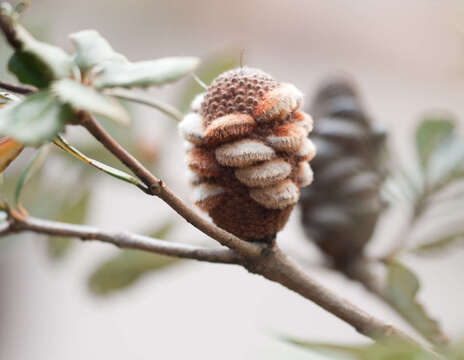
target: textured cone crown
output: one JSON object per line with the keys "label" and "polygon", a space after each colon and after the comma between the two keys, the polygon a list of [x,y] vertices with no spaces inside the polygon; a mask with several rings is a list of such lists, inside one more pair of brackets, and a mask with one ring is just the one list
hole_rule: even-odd
{"label": "textured cone crown", "polygon": [[205,93],[198,96],[191,104],[192,112],[186,116],[179,126],[181,134],[187,142],[186,160],[189,171],[189,179],[194,188],[193,195],[195,204],[208,213],[217,225],[242,238],[251,241],[267,241],[283,228],[300,194],[299,186],[307,186],[312,180],[312,170],[305,163],[315,155],[315,148],[307,137],[312,128],[312,120],[309,115],[299,111],[302,101],[302,94],[292,84],[278,83],[269,75],[257,69],[240,68],[223,73],[214,80]]}
{"label": "textured cone crown", "polygon": [[277,87],[277,82],[269,75],[257,69],[241,68],[242,69],[231,70],[224,73],[216,78],[209,87],[205,94],[201,109],[201,113],[205,120],[209,123],[215,119],[228,114],[239,113],[252,115],[255,108],[263,97],[265,93]]}

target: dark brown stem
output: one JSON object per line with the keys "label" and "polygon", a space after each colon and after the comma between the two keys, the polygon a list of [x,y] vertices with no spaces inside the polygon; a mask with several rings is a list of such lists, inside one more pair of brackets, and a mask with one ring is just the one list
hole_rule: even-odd
{"label": "dark brown stem", "polygon": [[37,88],[30,86],[14,84],[6,82],[0,81],[0,89],[3,89],[9,91],[13,93],[24,95],[28,95],[33,93],[37,91]]}
{"label": "dark brown stem", "polygon": [[13,49],[18,50],[21,48],[21,42],[17,39],[14,21],[13,21],[11,17],[5,14],[1,13],[0,14],[0,28],[6,39]]}

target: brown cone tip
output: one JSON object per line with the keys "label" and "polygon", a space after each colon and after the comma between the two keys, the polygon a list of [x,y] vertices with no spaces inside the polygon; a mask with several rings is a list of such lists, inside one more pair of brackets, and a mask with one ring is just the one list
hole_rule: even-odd
{"label": "brown cone tip", "polygon": [[228,114],[237,113],[252,115],[254,109],[267,92],[276,88],[278,84],[270,75],[260,70],[245,67],[228,71],[218,76],[211,84],[207,90],[201,108],[201,113],[208,124],[217,118]]}
{"label": "brown cone tip", "polygon": [[[300,194],[299,187],[309,185],[312,179],[312,172],[309,166],[300,165],[309,158],[301,156],[310,142],[306,137],[312,126],[312,118],[299,110],[303,99],[300,91],[290,84],[277,82],[273,77],[260,70],[245,67],[228,71],[218,76],[211,84],[203,95],[195,99],[192,110],[199,118],[198,120],[189,113],[180,124],[180,134],[193,145],[186,158],[189,167],[197,176],[194,183],[194,201],[202,210],[207,211],[216,225],[248,241],[271,241],[277,232],[283,228]],[[282,146],[287,143],[293,146]]]}

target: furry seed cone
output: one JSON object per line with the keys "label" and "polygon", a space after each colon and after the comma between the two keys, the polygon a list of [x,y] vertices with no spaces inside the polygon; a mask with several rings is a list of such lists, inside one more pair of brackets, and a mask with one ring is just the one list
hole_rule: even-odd
{"label": "furry seed cone", "polygon": [[193,200],[198,207],[208,213],[216,225],[245,240],[270,242],[285,225],[292,210],[300,195],[300,188],[312,182],[312,171],[308,163],[315,155],[315,146],[307,137],[312,129],[312,118],[300,109],[303,99],[302,93],[292,84],[278,82],[269,75],[259,70],[245,67],[228,71],[217,77],[203,94],[196,97],[192,103],[191,110],[179,125],[180,133],[186,141],[186,159],[189,180],[193,187]]}
{"label": "furry seed cone", "polygon": [[303,190],[300,203],[302,211],[301,219],[306,235],[337,265],[342,266],[361,254],[365,245],[372,237],[379,215],[384,207],[379,193],[384,173],[379,164],[380,156],[386,135],[384,131],[375,128],[364,110],[357,92],[352,83],[342,77],[326,82],[319,90],[311,106],[316,123],[312,138],[319,151],[312,164],[316,177],[311,187]]}

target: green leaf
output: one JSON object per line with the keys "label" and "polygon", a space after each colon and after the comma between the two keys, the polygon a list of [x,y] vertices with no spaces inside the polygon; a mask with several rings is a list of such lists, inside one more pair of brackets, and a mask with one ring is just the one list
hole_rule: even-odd
{"label": "green leaf", "polygon": [[85,155],[75,148],[70,145],[65,139],[58,135],[54,142],[56,145],[74,157],[96,168],[105,173],[118,179],[141,187],[143,184],[137,178],[122,171],[111,167],[96,160],[90,158]]}
{"label": "green leaf", "polygon": [[416,296],[419,290],[420,286],[419,280],[412,271],[397,261],[393,261],[388,267],[386,294],[389,298],[391,302],[400,313],[420,330],[420,332],[430,338],[440,338],[441,333],[438,322],[430,317],[426,312],[422,305],[417,301]]}
{"label": "green leaf", "polygon": [[23,171],[20,176],[16,185],[14,195],[14,202],[16,206],[19,204],[21,192],[23,187],[40,167],[42,166],[45,161],[50,149],[49,145],[44,145],[46,146],[41,147],[34,157],[28,165]]}
{"label": "green leaf", "polygon": [[75,61],[82,71],[86,71],[95,66],[107,62],[129,63],[125,56],[114,51],[110,44],[95,30],[84,30],[70,35],[70,38],[75,47]]}
{"label": "green leaf", "polygon": [[89,287],[92,292],[98,295],[106,295],[115,291],[123,289],[135,283],[143,275],[159,270],[167,268],[169,266],[179,262],[179,260],[165,256],[134,250],[122,250],[118,255],[100,265],[97,269],[91,276],[89,280]]}
{"label": "green leaf", "polygon": [[86,86],[70,79],[63,79],[53,83],[51,86],[51,91],[63,102],[68,104],[76,110],[81,110],[88,111],[94,114],[102,116],[123,124],[128,124],[130,121],[130,117],[124,107],[115,100],[98,92],[94,88]]}
{"label": "green leaf", "polygon": [[96,75],[93,83],[97,88],[120,87],[139,87],[158,86],[178,80],[194,70],[199,63],[199,59],[195,57],[172,57],[170,58],[162,58],[156,60],[125,64],[119,63],[107,63]]}
{"label": "green leaf", "polygon": [[452,182],[461,178],[464,176],[464,139],[453,136],[443,141],[431,155],[429,160],[428,175],[429,181],[432,186],[432,189],[436,192]]}
{"label": "green leaf", "polygon": [[[196,73],[201,80],[207,84],[210,84],[218,75],[239,65],[238,59],[239,60],[238,51],[228,51],[212,56],[201,64]],[[180,98],[181,102],[179,105],[181,111],[186,112],[189,108],[190,104],[197,94],[198,95],[206,90],[201,86],[192,78],[188,83]]]}
{"label": "green leaf", "polygon": [[[56,220],[61,222],[77,224],[81,224],[85,222],[89,208],[91,196],[91,192],[87,190],[82,192],[75,202],[68,203],[70,202],[65,202],[60,211],[59,216]],[[68,252],[72,241],[69,237],[60,237],[56,236],[48,238],[47,247],[49,256],[53,259],[60,259]]]}
{"label": "green leaf", "polygon": [[34,146],[40,145],[49,141],[64,129],[64,125],[71,120],[74,115],[72,111],[68,105],[61,104],[58,100],[47,91],[41,91],[28,97],[22,102],[12,105],[6,106],[0,109],[0,135],[12,137],[22,144]]}
{"label": "green leaf", "polygon": [[42,88],[47,87],[51,81],[67,77],[71,75],[74,64],[71,57],[62,49],[37,40],[11,18],[11,22],[16,34],[16,39],[19,44],[19,48],[10,59],[9,64],[9,70],[15,74],[21,82],[33,85]]}
{"label": "green leaf", "polygon": [[157,239],[165,239],[169,233],[172,229],[174,225],[173,223],[168,221],[169,222],[164,223],[163,225],[152,232],[148,232],[150,237]]}
{"label": "green leaf", "polygon": [[448,235],[442,237],[437,240],[427,242],[412,250],[411,252],[422,255],[427,255],[433,253],[441,253],[453,249],[459,245],[464,246],[464,232],[460,230],[460,232]]}
{"label": "green leaf", "polygon": [[286,340],[296,345],[302,346],[307,349],[323,353],[334,356],[341,356],[344,358],[363,360],[432,360],[433,358],[418,347],[402,342],[393,340],[377,342],[371,345],[342,345],[298,340],[286,338]]}
{"label": "green leaf", "polygon": [[[124,289],[133,284],[143,276],[156,271],[164,269],[181,261],[180,259],[173,258],[161,255],[135,250],[123,250],[99,266],[91,275],[88,282],[90,290],[97,295],[106,295],[118,290]],[[172,223],[166,223],[152,234],[159,238],[165,237],[172,227]]]}
{"label": "green leaf", "polygon": [[21,52],[15,52],[11,57],[8,63],[8,70],[14,74],[21,83],[33,85],[39,88],[46,88],[49,84],[53,76],[44,69],[43,63],[35,57],[27,53]]}
{"label": "green leaf", "polygon": [[432,154],[442,143],[450,138],[454,132],[455,126],[451,120],[445,119],[426,119],[421,122],[416,130],[416,147],[422,169],[427,169],[430,158]]}
{"label": "green leaf", "polygon": [[464,360],[464,340],[461,339],[461,340],[447,347],[446,351],[447,359],[450,360]]}

